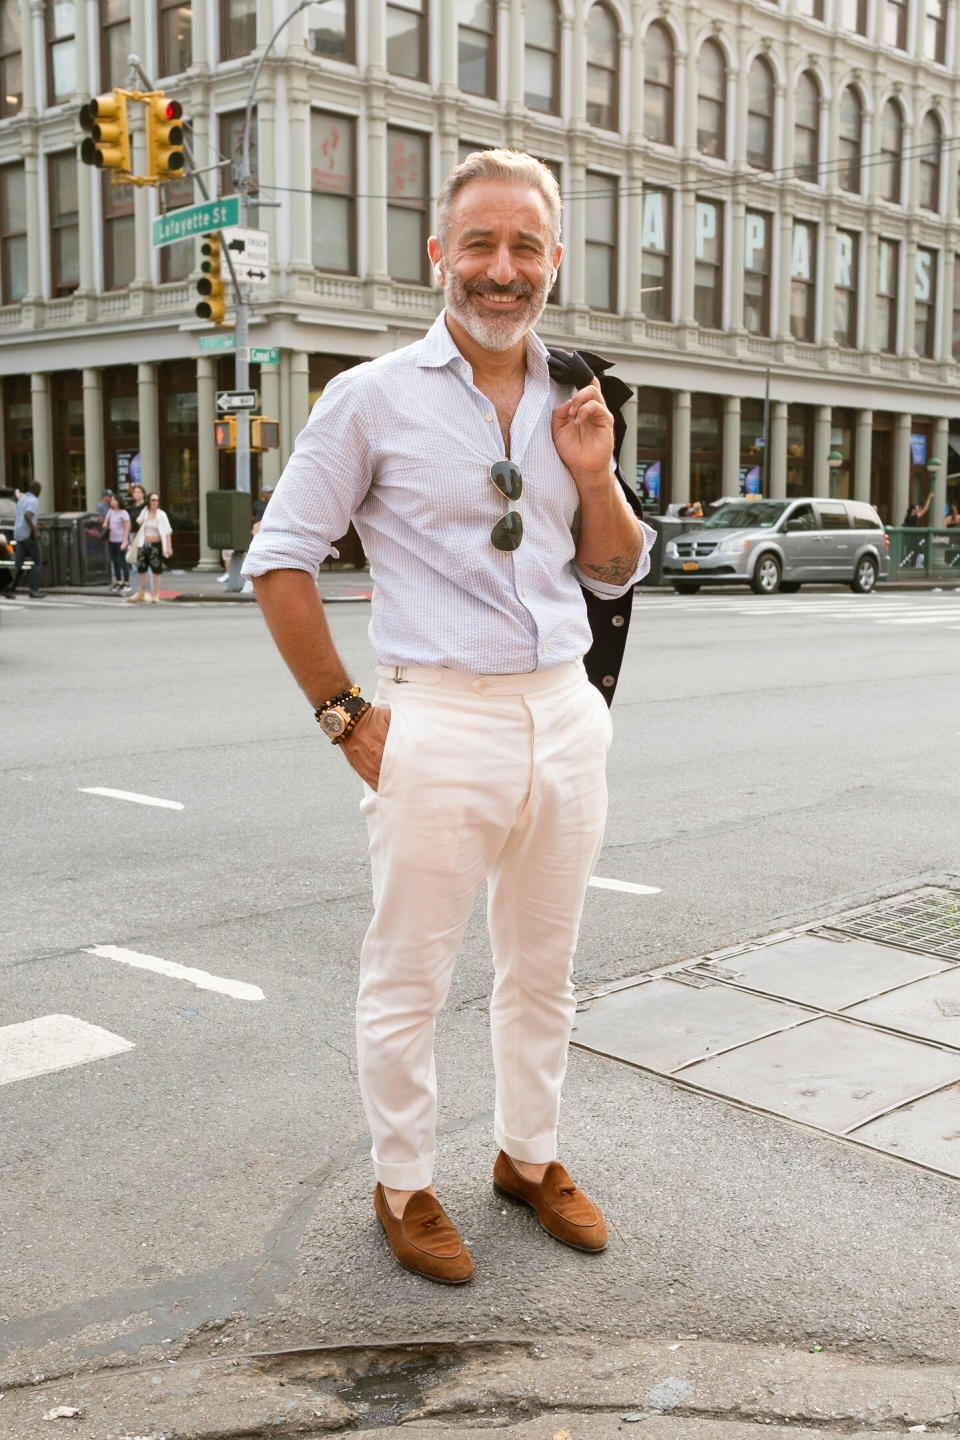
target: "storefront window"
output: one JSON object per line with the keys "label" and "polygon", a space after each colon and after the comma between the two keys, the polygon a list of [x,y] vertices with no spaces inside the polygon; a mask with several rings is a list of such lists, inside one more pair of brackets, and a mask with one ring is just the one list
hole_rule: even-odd
{"label": "storefront window", "polygon": [[795,220],[793,230],[791,265],[791,307],[790,326],[792,336],[797,340],[814,342],[816,334],[816,273],[817,227],[811,222]]}
{"label": "storefront window", "polygon": [[694,310],[695,318],[701,326],[719,329],[722,323],[723,275],[723,237],[722,226],[723,208],[722,203],[697,199],[695,215],[695,277]]}
{"label": "storefront window", "polygon": [[670,319],[672,315],[671,290],[671,241],[672,191],[647,190],[643,196],[641,307],[642,314],[653,318]]}
{"label": "storefront window", "polygon": [[429,193],[427,136],[391,128],[388,132],[388,266],[390,275],[395,279],[420,284],[427,284],[427,198]]}
{"label": "storefront window", "polygon": [[802,405],[790,405],[788,409],[787,424],[786,490],[788,498],[812,494],[812,448],[811,444],[812,418],[809,407]]}
{"label": "storefront window", "polygon": [[641,386],[637,392],[637,451],[636,478],[637,492],[645,507],[652,513],[658,513],[664,509],[670,498],[670,420],[672,409],[672,391]]}
{"label": "storefront window", "polygon": [[175,532],[197,532],[199,527],[198,438],[197,393],[195,389],[164,395],[161,421],[163,432],[162,465],[167,514]]}
{"label": "storefront window", "polygon": [[772,228],[772,217],[765,213],[748,211],[745,217],[745,263],[743,324],[748,333],[759,335],[770,335],[770,289],[771,255],[770,235]]}
{"label": "storefront window", "polygon": [[839,454],[842,458],[842,464],[830,466],[830,496],[834,498],[847,499],[853,496],[855,417],[854,412],[836,407],[831,414],[831,454]]}
{"label": "storefront window", "polygon": [[355,216],[356,206],[354,170],[355,121],[349,117],[313,111],[311,115],[312,164],[311,237],[313,265],[319,269],[351,274],[356,273],[355,244]]}
{"label": "storefront window", "polygon": [[704,505],[721,496],[722,457],[721,452],[722,414],[722,399],[718,396],[692,396],[690,448],[691,459],[690,472],[690,498]]}
{"label": "storefront window", "polygon": [[765,494],[769,488],[765,468],[764,401],[756,399],[745,399],[741,401],[740,423],[740,494]]}

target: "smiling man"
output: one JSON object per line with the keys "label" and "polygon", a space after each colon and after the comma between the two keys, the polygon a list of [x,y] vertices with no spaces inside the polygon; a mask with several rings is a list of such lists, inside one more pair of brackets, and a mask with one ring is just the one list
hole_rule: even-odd
{"label": "smiling man", "polygon": [[[548,1233],[579,1250],[597,1252],[607,1244],[603,1217],[557,1160],[557,1119],[574,1006],[572,964],[585,890],[600,848],[606,812],[605,759],[611,736],[608,705],[587,679],[581,660],[592,642],[581,587],[615,598],[646,573],[652,532],[630,512],[612,473],[613,422],[596,382],[576,392],[551,381],[544,344],[533,334],[560,263],[561,198],[551,172],[529,155],[497,150],[472,154],[448,176],[438,200],[438,231],[428,249],[446,305],[424,340],[343,373],[328,385],[300,437],[245,561],[271,632],[327,736],[361,777],[372,867],[374,914],[361,951],[357,1025],[358,1076],[372,1139],[375,1209],[397,1261],[432,1280],[455,1285],[471,1278],[474,1262],[433,1191],[437,1094],[432,1040],[476,893],[486,880],[494,978],[490,1017],[496,1088],[494,1189],[531,1207]],[[352,518],[369,557],[374,585],[370,636],[378,662],[374,700],[365,701],[334,650],[314,575]]]}

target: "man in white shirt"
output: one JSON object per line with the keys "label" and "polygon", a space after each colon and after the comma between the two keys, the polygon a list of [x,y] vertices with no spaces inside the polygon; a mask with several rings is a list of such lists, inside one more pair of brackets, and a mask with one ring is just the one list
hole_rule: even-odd
{"label": "man in white shirt", "polygon": [[[602,597],[619,597],[647,571],[652,532],[631,513],[612,472],[613,422],[596,382],[578,391],[550,380],[545,347],[533,333],[560,264],[560,195],[550,171],[526,154],[491,150],[470,156],[446,178],[428,251],[447,306],[424,340],[336,376],[317,403],[275,492],[245,564],[274,639],[327,734],[362,778],[373,878],[374,915],[362,948],[357,1016],[358,1070],[373,1146],[375,1208],[397,1261],[430,1279],[455,1285],[471,1278],[473,1262],[432,1188],[436,1110],[433,1034],[474,897],[486,879],[494,970],[491,1021],[496,1086],[494,1187],[531,1207],[550,1234],[575,1248],[596,1252],[607,1244],[603,1217],[557,1161],[557,1115],[573,1012],[572,962],[585,890],[601,845],[606,810],[605,759],[611,736],[608,705],[586,678],[581,659],[592,642],[580,584]],[[371,706],[353,685],[333,645],[315,583],[316,570],[352,518],[369,557],[374,585],[370,631],[380,680]]]}

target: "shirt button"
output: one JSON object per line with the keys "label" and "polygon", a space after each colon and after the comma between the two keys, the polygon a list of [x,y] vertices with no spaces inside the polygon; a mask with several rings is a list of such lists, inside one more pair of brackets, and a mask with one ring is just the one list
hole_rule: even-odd
{"label": "shirt button", "polygon": [[526,597],[527,593],[527,592],[526,588],[522,588],[521,591],[521,596]]}
{"label": "shirt button", "polygon": [[487,421],[493,421],[495,417],[492,412],[487,412],[483,418]]}

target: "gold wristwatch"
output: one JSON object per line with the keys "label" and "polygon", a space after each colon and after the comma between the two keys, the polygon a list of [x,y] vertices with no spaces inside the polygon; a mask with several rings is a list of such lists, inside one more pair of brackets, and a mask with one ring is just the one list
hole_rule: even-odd
{"label": "gold wristwatch", "polygon": [[362,698],[359,687],[355,686],[325,702],[313,712],[324,733],[335,745],[340,744],[351,732],[359,719],[370,707],[370,703]]}

